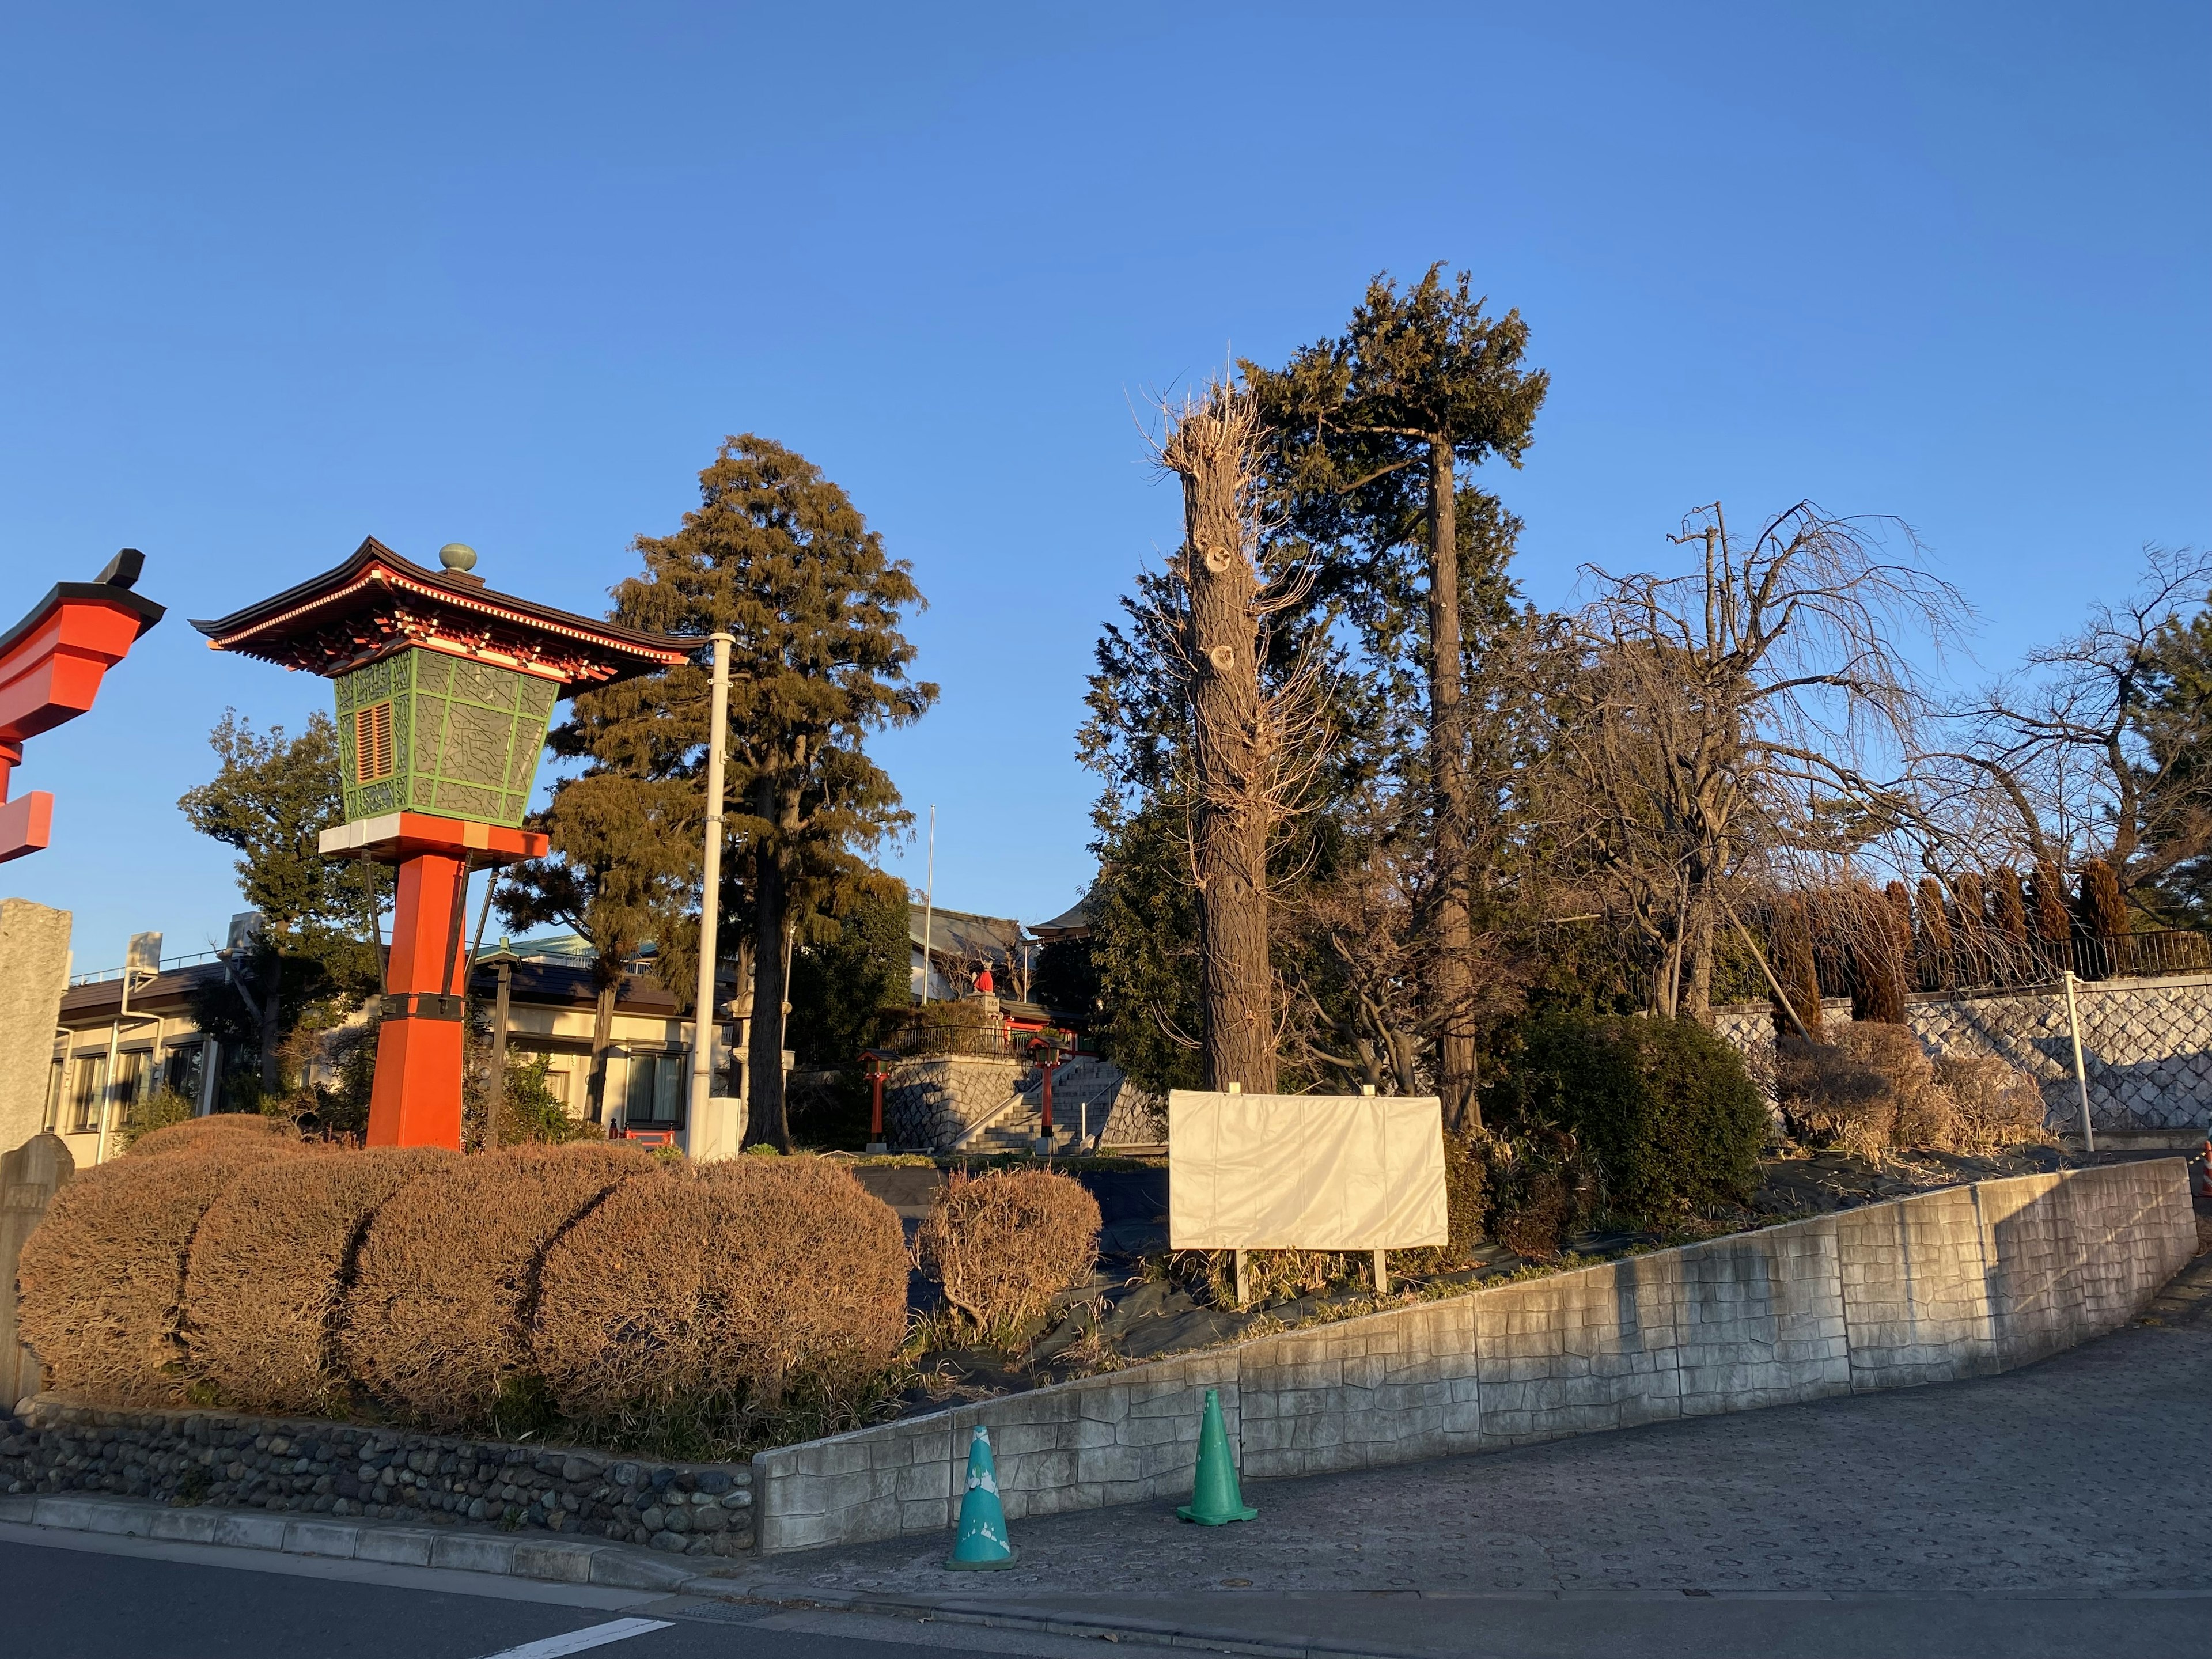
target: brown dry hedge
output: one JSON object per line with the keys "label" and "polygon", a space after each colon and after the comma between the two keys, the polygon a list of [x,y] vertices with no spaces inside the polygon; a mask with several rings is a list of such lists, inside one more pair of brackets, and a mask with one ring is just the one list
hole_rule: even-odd
{"label": "brown dry hedge", "polygon": [[2046,1126],[2045,1102],[2034,1082],[2017,1068],[1991,1054],[1940,1058],[1934,1066],[1936,1079],[1956,1107],[1957,1129],[1952,1151],[1972,1154],[1986,1153],[2023,1144],[2050,1144],[2054,1140]]}
{"label": "brown dry hedge", "polygon": [[947,1302],[982,1331],[1007,1333],[1042,1314],[1051,1296],[1081,1282],[1095,1266],[1101,1215],[1096,1201],[1084,1186],[1068,1176],[1038,1170],[1012,1170],[970,1177],[956,1172],[940,1189],[916,1239],[921,1264],[941,1285]]}
{"label": "brown dry hedge", "polygon": [[56,1388],[114,1404],[170,1403],[183,1397],[178,1328],[187,1255],[205,1213],[235,1181],[273,1162],[316,1162],[327,1156],[290,1139],[226,1136],[198,1147],[152,1158],[125,1158],[90,1170],[64,1185],[24,1246],[18,1269],[20,1328],[51,1372]]}
{"label": "brown dry hedge", "polygon": [[379,1211],[366,1231],[341,1316],[338,1346],[348,1372],[380,1398],[407,1408],[428,1424],[455,1428],[481,1423],[494,1411],[503,1382],[529,1364],[528,1334],[544,1254],[564,1230],[624,1180],[653,1170],[650,1155],[633,1146],[599,1143],[505,1149],[466,1158],[459,1167],[418,1178],[400,1189]]}
{"label": "brown dry hedge", "polygon": [[127,1148],[129,1157],[165,1156],[185,1151],[197,1151],[215,1143],[228,1146],[257,1143],[297,1144],[301,1139],[290,1121],[249,1113],[221,1113],[191,1119],[153,1129],[134,1139]]}
{"label": "brown dry hedge", "polygon": [[896,1215],[832,1159],[747,1158],[664,1170],[623,1184],[546,1252],[532,1343],[538,1368],[564,1413],[578,1419],[659,1410],[717,1394],[773,1404],[793,1379],[806,1376],[836,1390],[884,1370],[904,1339],[908,1261]]}
{"label": "brown dry hedge", "polygon": [[191,1244],[185,1288],[182,1334],[189,1372],[214,1389],[227,1405],[274,1412],[309,1413],[326,1405],[342,1379],[332,1370],[335,1316],[367,1223],[407,1182],[457,1164],[459,1155],[437,1147],[354,1150],[323,1158],[280,1160],[247,1171],[209,1210]]}

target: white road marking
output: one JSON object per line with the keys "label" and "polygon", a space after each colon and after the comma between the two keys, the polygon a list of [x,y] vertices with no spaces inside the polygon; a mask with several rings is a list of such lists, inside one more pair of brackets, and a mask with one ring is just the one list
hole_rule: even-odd
{"label": "white road marking", "polygon": [[545,1638],[486,1656],[486,1659],[554,1659],[628,1639],[670,1626],[670,1621],[638,1618],[626,1618]]}

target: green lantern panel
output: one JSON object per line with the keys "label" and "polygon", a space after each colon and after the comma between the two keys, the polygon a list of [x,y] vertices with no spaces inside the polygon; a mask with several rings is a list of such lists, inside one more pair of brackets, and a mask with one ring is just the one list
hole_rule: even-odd
{"label": "green lantern panel", "polygon": [[519,828],[528,802],[559,687],[540,677],[415,647],[334,679],[345,813],[350,822],[404,810]]}

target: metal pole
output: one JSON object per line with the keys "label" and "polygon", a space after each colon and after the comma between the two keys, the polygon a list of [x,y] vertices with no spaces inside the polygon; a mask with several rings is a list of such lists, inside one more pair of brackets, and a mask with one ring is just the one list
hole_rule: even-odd
{"label": "metal pole", "polygon": [[736,641],[731,634],[719,632],[710,636],[713,651],[713,673],[706,785],[707,805],[702,911],[694,1014],[695,1038],[692,1050],[687,1121],[696,1135],[702,1121],[710,1091],[714,1038],[714,995],[719,911],[720,858],[724,818],[724,777],[730,652]]}
{"label": "metal pole", "polygon": [[932,951],[933,940],[933,867],[936,807],[933,803],[930,807],[926,882],[924,958],[921,981],[921,1002],[926,1006],[929,1000]]}
{"label": "metal pole", "polygon": [[2081,1127],[2085,1146],[2085,1155],[2094,1155],[2095,1149],[2075,988],[2075,976],[2069,968],[2063,975],[2070,1030],[2075,1069],[2079,1090]]}
{"label": "metal pole", "polygon": [[499,1146],[498,1121],[504,1099],[509,1016],[512,963],[502,957],[496,965],[496,990],[489,1072],[487,1085],[483,1144],[487,1151]]}

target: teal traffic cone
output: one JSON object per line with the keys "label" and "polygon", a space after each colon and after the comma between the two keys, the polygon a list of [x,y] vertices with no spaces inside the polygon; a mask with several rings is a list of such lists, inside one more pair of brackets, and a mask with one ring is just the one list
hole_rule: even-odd
{"label": "teal traffic cone", "polygon": [[1007,1525],[999,1493],[987,1428],[979,1424],[973,1431],[966,1483],[954,1548],[944,1565],[950,1571],[989,1571],[1015,1566],[1017,1553],[1010,1543]]}
{"label": "teal traffic cone", "polygon": [[1217,1390],[1207,1389],[1193,1498],[1189,1505],[1179,1507],[1176,1513],[1184,1521],[1214,1526],[1257,1518],[1258,1510],[1243,1504]]}

